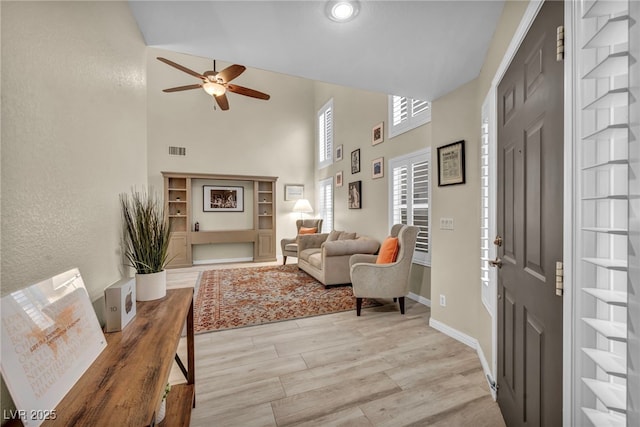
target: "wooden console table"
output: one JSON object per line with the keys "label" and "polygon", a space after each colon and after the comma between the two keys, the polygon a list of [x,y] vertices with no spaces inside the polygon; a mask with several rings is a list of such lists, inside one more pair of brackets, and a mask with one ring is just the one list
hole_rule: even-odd
{"label": "wooden console table", "polygon": [[148,426],[154,424],[157,409],[161,401],[181,335],[185,319],[187,323],[188,363],[187,384],[173,385],[167,399],[167,411],[165,420],[161,425],[172,426],[189,426],[191,410],[195,405],[195,382],[193,288],[168,290],[165,298],[155,301],[137,302],[137,316],[121,332],[105,333],[108,345],[56,408],[56,419],[45,421],[44,426]]}

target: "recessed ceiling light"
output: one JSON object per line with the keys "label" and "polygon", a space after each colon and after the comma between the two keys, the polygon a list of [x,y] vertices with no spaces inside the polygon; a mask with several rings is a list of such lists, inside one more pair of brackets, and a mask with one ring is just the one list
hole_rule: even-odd
{"label": "recessed ceiling light", "polygon": [[359,1],[331,1],[327,3],[327,13],[329,18],[334,21],[339,22],[346,22],[352,20],[358,14],[359,10]]}

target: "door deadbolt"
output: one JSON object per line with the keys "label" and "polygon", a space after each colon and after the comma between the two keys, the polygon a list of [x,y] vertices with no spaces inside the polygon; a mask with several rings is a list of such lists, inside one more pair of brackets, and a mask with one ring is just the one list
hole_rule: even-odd
{"label": "door deadbolt", "polygon": [[494,241],[494,245],[501,247],[503,243],[503,238],[499,235],[497,235]]}

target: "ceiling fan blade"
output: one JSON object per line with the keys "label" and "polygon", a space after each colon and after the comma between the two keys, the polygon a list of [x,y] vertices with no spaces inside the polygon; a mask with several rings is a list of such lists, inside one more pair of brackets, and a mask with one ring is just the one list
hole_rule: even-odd
{"label": "ceiling fan blade", "polygon": [[181,65],[162,57],[157,57],[158,60],[167,64],[175,68],[193,76],[203,80],[207,79],[202,75]]}
{"label": "ceiling fan blade", "polygon": [[217,77],[221,78],[224,83],[229,82],[237,77],[245,71],[246,67],[241,65],[235,64],[226,68],[218,73]]}
{"label": "ceiling fan blade", "polygon": [[228,90],[235,93],[251,97],[266,100],[270,100],[270,95],[248,88],[232,84],[227,85]]}
{"label": "ceiling fan blade", "polygon": [[228,110],[229,108],[228,100],[225,93],[221,95],[217,96],[214,97],[219,107],[223,110]]}
{"label": "ceiling fan blade", "polygon": [[194,85],[189,85],[164,89],[163,92],[167,92],[167,93],[194,89],[198,89],[202,87],[202,84],[192,84]]}

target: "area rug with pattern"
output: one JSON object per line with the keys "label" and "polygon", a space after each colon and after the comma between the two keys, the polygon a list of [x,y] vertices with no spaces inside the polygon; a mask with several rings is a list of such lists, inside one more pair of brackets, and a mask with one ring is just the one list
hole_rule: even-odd
{"label": "area rug with pattern", "polygon": [[[280,266],[252,267],[203,271],[197,288],[194,309],[195,332],[200,333],[255,325],[272,322],[346,311],[355,309],[355,300],[351,286],[338,286],[327,289],[318,281],[303,271],[299,270],[296,264]],[[363,308],[379,305],[375,300],[364,299]]]}

